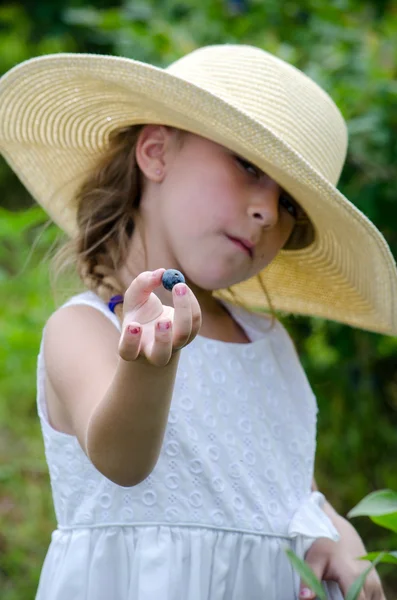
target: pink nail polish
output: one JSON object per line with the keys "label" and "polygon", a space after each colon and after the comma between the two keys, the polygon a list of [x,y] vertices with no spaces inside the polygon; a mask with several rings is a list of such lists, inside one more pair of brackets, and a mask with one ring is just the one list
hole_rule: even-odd
{"label": "pink nail polish", "polygon": [[159,322],[157,326],[160,331],[165,331],[171,328],[171,322]]}
{"label": "pink nail polish", "polygon": [[188,291],[186,286],[184,285],[179,285],[179,286],[175,288],[175,291],[176,295],[181,296],[182,296],[186,295],[187,291]]}
{"label": "pink nail polish", "polygon": [[303,587],[300,593],[300,598],[311,598],[313,594],[312,593],[312,592],[309,588],[305,587],[304,589]]}
{"label": "pink nail polish", "polygon": [[135,335],[140,333],[141,329],[140,327],[134,326],[129,325],[127,328],[128,333],[131,334]]}

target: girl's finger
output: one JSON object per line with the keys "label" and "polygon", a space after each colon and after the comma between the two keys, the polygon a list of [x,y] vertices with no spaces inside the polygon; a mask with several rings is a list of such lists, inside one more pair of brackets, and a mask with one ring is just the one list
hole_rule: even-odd
{"label": "girl's finger", "polygon": [[134,361],[139,354],[142,332],[142,328],[140,324],[135,322],[133,322],[124,327],[121,335],[119,345],[119,354],[121,358],[127,361]]}
{"label": "girl's finger", "polygon": [[[190,291],[191,298],[192,314],[192,336],[195,337],[198,333],[201,327],[202,323],[202,317],[201,308],[199,303],[195,295]],[[189,341],[191,341],[192,337]]]}
{"label": "girl's finger", "polygon": [[196,336],[201,328],[202,320],[202,315],[200,306],[198,301],[196,297],[193,292],[189,288],[190,298],[191,312],[192,318],[191,333],[185,345],[189,344]]}
{"label": "girl's finger", "polygon": [[149,362],[154,365],[159,367],[164,366],[169,363],[172,353],[172,336],[173,328],[171,320],[163,319],[155,322],[154,340],[151,347],[143,349],[144,354]]}
{"label": "girl's finger", "polygon": [[151,294],[161,283],[162,276],[166,269],[162,268],[154,271],[146,271],[139,274],[131,283],[124,296],[124,314],[126,314],[130,311],[136,310],[146,302]]}
{"label": "girl's finger", "polygon": [[368,598],[368,600],[386,600],[382,586],[381,581],[376,570],[372,570],[368,576],[365,583],[364,587],[364,591],[366,595],[365,598]]}
{"label": "girl's finger", "polygon": [[299,599],[301,600],[306,599],[313,600],[316,598],[316,594],[303,582],[301,582],[299,594]]}
{"label": "girl's finger", "polygon": [[[338,584],[340,590],[344,598],[346,596],[350,588],[353,584],[357,576],[350,573],[346,573],[339,569],[339,575],[334,577],[333,581]],[[356,600],[368,600],[369,596],[368,597],[363,587],[358,596]],[[322,579],[319,577],[320,581]]]}
{"label": "girl's finger", "polygon": [[173,331],[173,346],[175,350],[182,348],[188,341],[190,337],[192,328],[192,320],[191,297],[188,286],[184,283],[180,283],[175,285],[172,291],[174,308]]}
{"label": "girl's finger", "polygon": [[[307,558],[307,554],[305,560],[319,581],[323,580],[325,565],[324,560],[318,556],[308,557]],[[299,596],[299,600],[315,599],[316,595],[304,581],[301,581],[300,586]]]}

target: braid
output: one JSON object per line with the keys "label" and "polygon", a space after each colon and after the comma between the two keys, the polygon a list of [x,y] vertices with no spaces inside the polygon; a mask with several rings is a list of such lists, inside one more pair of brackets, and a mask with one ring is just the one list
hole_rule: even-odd
{"label": "braid", "polygon": [[80,277],[86,287],[94,291],[107,302],[111,296],[118,294],[123,294],[125,291],[116,277],[115,278],[114,270],[111,265],[104,263],[108,262],[107,257],[105,254],[99,255],[90,260],[80,260],[79,271]]}

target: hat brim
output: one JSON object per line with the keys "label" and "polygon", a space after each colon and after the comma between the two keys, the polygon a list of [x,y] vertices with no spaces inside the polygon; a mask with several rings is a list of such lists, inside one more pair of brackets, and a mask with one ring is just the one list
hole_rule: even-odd
{"label": "hat brim", "polygon": [[[231,103],[165,70],[130,59],[108,56],[59,54],[30,60],[8,72],[0,81],[0,149],[5,158],[38,203],[42,205],[56,223],[70,235],[75,233],[75,192],[106,147],[111,132],[118,128],[136,124],[155,123],[174,126],[208,138],[229,148],[254,163],[273,178],[293,196],[309,216],[315,230],[315,240],[305,249],[281,252],[263,272],[263,279],[274,307],[281,311],[317,316],[346,323],[356,327],[393,335],[397,333],[396,299],[397,282],[395,262],[383,237],[369,220],[296,151],[271,130]],[[233,287],[239,298],[251,307],[259,309],[266,307],[266,300],[257,279],[253,278]]]}

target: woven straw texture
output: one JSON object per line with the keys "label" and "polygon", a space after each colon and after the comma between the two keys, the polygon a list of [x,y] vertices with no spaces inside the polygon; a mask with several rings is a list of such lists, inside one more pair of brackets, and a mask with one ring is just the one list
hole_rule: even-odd
{"label": "woven straw texture", "polygon": [[[75,232],[75,192],[106,146],[110,132],[119,127],[145,123],[158,123],[178,127],[206,137],[237,152],[269,174],[295,198],[308,214],[315,230],[314,242],[302,250],[284,250],[261,275],[276,310],[319,316],[361,328],[393,335],[397,333],[397,274],[394,260],[385,240],[373,224],[336,189],[346,153],[347,139],[345,123],[334,103],[324,91],[297,69],[261,49],[240,45],[222,45],[200,48],[163,70],[134,60],[117,57],[79,54],[62,54],[39,57],[18,65],[0,79],[0,151],[29,191],[61,228],[71,235]],[[241,301],[257,309],[267,308],[267,301],[256,278],[234,286],[233,290]]]}

